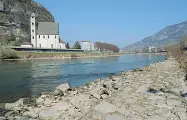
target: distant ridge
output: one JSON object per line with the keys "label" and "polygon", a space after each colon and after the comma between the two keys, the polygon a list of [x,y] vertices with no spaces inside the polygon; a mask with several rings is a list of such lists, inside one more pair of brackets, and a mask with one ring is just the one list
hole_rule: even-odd
{"label": "distant ridge", "polygon": [[132,44],[123,48],[122,51],[122,52],[126,51],[131,50],[141,49],[149,46],[160,47],[164,47],[164,46],[173,44],[178,42],[183,39],[186,34],[187,36],[187,21],[186,21],[173,25],[167,27],[155,34],[155,35],[147,37],[140,41]]}

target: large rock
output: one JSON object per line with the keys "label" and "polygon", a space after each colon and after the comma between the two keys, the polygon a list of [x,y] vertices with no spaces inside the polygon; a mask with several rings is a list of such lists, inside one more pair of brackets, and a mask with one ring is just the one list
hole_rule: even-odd
{"label": "large rock", "polygon": [[113,114],[111,115],[107,115],[105,118],[105,120],[126,120],[127,118],[122,115],[117,114]]}
{"label": "large rock", "polygon": [[17,102],[13,103],[7,103],[5,104],[5,108],[11,110],[17,107],[23,107],[24,105],[24,103],[25,99],[23,97],[21,100],[20,98]]}
{"label": "large rock", "polygon": [[177,112],[176,114],[180,119],[181,120],[187,120],[187,113],[185,112]]}
{"label": "large rock", "polygon": [[59,111],[63,111],[67,109],[71,106],[69,103],[64,102],[61,102],[57,103],[53,106],[51,108]]}
{"label": "large rock", "polygon": [[174,105],[175,106],[183,104],[180,102],[182,101],[172,99],[169,99],[165,102],[169,105]]}
{"label": "large rock", "polygon": [[60,115],[71,106],[71,105],[65,102],[58,102],[60,103],[56,103],[55,105],[48,109],[44,110],[39,113],[39,118],[43,120],[48,120],[55,119],[59,118]]}
{"label": "large rock", "polygon": [[40,97],[37,99],[36,98],[36,103],[40,105],[41,104],[43,104],[45,100]]}
{"label": "large rock", "polygon": [[44,101],[44,105],[46,105],[46,106],[51,104],[53,101],[48,98]]}
{"label": "large rock", "polygon": [[59,117],[61,113],[61,112],[56,111],[58,110],[52,109],[46,109],[48,110],[41,111],[39,114],[39,118],[42,120],[54,120],[58,118],[59,118]]}
{"label": "large rock", "polygon": [[28,116],[32,118],[37,118],[38,116],[38,114],[33,110],[31,111],[23,113],[25,114],[23,115]]}
{"label": "large rock", "polygon": [[114,112],[116,111],[116,106],[110,103],[104,101],[99,104],[95,106],[94,110],[95,110],[103,114]]}
{"label": "large rock", "polygon": [[65,84],[62,84],[56,87],[56,90],[59,90],[64,92],[68,90],[70,87],[68,83],[63,83]]}

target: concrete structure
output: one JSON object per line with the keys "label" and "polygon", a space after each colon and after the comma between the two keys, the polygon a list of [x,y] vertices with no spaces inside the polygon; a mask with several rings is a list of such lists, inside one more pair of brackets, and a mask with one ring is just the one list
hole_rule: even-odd
{"label": "concrete structure", "polygon": [[[42,48],[59,49],[66,49],[65,44],[60,40],[59,29],[59,23],[57,22],[38,22],[37,26],[36,28],[36,15],[33,13],[31,16],[30,20],[31,24],[31,44],[32,44],[34,48]],[[37,31],[36,29],[37,28]]]}
{"label": "concrete structure", "polygon": [[95,44],[90,41],[82,41],[82,49],[86,51],[91,51],[95,50],[94,45]]}
{"label": "concrete structure", "polygon": [[28,48],[32,48],[34,46],[32,44],[28,42],[25,42],[21,44],[21,47]]}

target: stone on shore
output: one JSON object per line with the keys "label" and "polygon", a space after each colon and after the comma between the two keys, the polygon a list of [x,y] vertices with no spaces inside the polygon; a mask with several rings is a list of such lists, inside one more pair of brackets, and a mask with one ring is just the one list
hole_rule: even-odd
{"label": "stone on shore", "polygon": [[169,99],[166,101],[168,105],[175,105],[173,106],[177,105],[181,105],[183,103],[181,101],[172,99]]}
{"label": "stone on shore", "polygon": [[60,103],[56,103],[55,105],[48,109],[44,110],[39,113],[39,118],[43,120],[48,120],[55,119],[59,118],[61,114],[71,106],[71,105],[65,102],[58,102]]}
{"label": "stone on shore", "polygon": [[110,103],[104,101],[99,104],[95,106],[94,110],[96,110],[98,112],[103,113],[101,114],[111,113],[116,111],[116,106]]}
{"label": "stone on shore", "polygon": [[105,118],[105,120],[126,120],[127,118],[122,115],[117,114],[113,114],[111,115],[107,115]]}
{"label": "stone on shore", "polygon": [[0,120],[6,120],[6,118],[5,117],[1,117],[0,115]]}
{"label": "stone on shore", "polygon": [[5,105],[5,109],[12,110],[17,107],[23,107],[24,105],[25,99],[23,97],[21,100],[20,98],[17,102],[13,103],[6,103]]}
{"label": "stone on shore", "polygon": [[56,87],[56,90],[60,90],[64,92],[68,90],[70,87],[68,83],[63,83],[65,84],[62,84]]}

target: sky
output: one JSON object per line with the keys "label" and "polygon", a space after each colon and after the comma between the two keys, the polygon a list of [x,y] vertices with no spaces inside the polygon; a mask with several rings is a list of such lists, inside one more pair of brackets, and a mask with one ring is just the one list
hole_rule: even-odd
{"label": "sky", "polygon": [[55,19],[60,25],[60,35],[62,39],[66,42],[68,42],[72,45],[76,41],[89,40],[94,42],[98,41],[102,42],[111,43],[116,45],[122,48],[128,45],[141,40],[146,37],[153,35],[167,26],[182,22],[187,20],[187,0],[34,0],[41,4],[45,7],[51,12]]}

